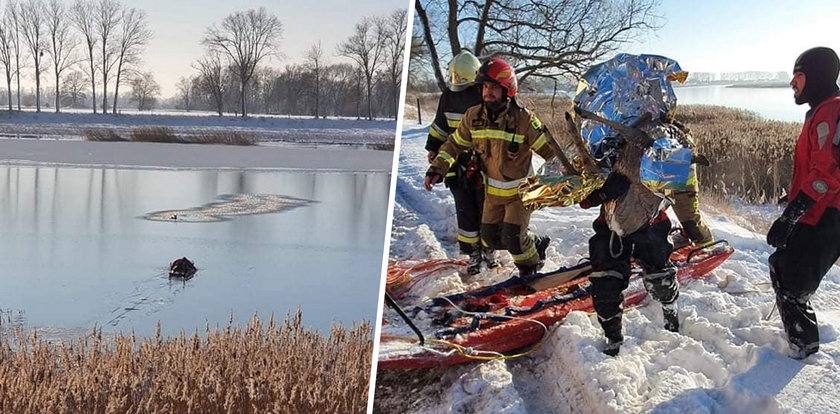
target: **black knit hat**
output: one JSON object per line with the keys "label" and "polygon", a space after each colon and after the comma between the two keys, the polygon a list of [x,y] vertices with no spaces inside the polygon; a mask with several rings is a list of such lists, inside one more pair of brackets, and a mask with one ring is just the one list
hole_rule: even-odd
{"label": "black knit hat", "polygon": [[813,106],[820,103],[827,97],[832,95],[838,90],[837,81],[840,70],[840,60],[837,55],[832,49],[825,47],[814,47],[803,52],[797,59],[794,65],[793,73],[800,72],[806,75],[805,82],[805,87],[797,101],[799,104],[807,102]]}

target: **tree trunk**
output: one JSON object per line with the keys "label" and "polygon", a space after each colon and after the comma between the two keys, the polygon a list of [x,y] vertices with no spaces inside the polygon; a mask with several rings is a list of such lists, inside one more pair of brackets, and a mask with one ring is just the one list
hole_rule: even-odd
{"label": "tree trunk", "polygon": [[[461,46],[458,34],[458,25],[457,18],[458,4],[457,0],[448,0],[448,26],[447,30],[449,39],[452,56],[456,56],[461,50]],[[491,0],[484,0],[488,2]]]}
{"label": "tree trunk", "polygon": [[107,42],[103,39],[102,52],[102,61],[103,68],[102,72],[103,78],[102,106],[101,106],[103,115],[107,113],[107,57],[106,50]]}
{"label": "tree trunk", "polygon": [[[17,110],[21,112],[21,99],[20,88],[21,90],[20,83],[20,68],[19,55],[16,55],[16,75],[17,97]],[[17,31],[17,26],[16,29]]]}
{"label": "tree trunk", "polygon": [[474,52],[476,55],[480,55],[483,53],[485,32],[486,27],[489,17],[489,12],[495,0],[486,0],[483,8],[476,35],[475,49]]}
{"label": "tree trunk", "polygon": [[367,84],[367,92],[368,116],[368,120],[372,120],[373,119],[372,114],[372,104],[371,100],[372,92],[372,76],[366,76]]}
{"label": "tree trunk", "polygon": [[55,111],[56,113],[60,113],[60,88],[58,68],[56,66],[55,77],[56,82],[55,95]]}
{"label": "tree trunk", "polygon": [[93,47],[89,44],[88,51],[89,49],[90,65],[90,70],[92,93],[91,92],[92,104],[92,109],[94,114],[98,113],[97,112],[96,94],[95,71],[95,66],[93,58]]}
{"label": "tree trunk", "polygon": [[36,85],[36,112],[41,112],[40,91],[40,62],[36,61],[35,63],[36,77],[35,75]]}
{"label": "tree trunk", "polygon": [[428,18],[425,11],[422,6],[420,0],[415,0],[415,10],[423,28],[423,34],[424,40],[429,50],[433,71],[439,88],[442,92],[447,88],[445,79],[440,69],[440,62],[434,42],[432,38]]}
{"label": "tree trunk", "polygon": [[103,83],[102,102],[102,106],[101,104],[102,112],[103,114],[107,114],[107,78],[108,77],[103,74]]}
{"label": "tree trunk", "polygon": [[12,94],[11,83],[12,77],[7,74],[7,86],[8,104],[8,108],[10,113],[13,109],[12,102]]}
{"label": "tree trunk", "polygon": [[392,98],[394,105],[394,119],[397,120],[398,114],[399,103],[398,101],[399,97],[399,93],[398,88],[399,78],[395,77],[392,80]]}
{"label": "tree trunk", "polygon": [[115,82],[114,100],[113,105],[112,114],[117,114],[117,109],[118,93],[120,82],[122,66],[122,59],[120,59],[117,70]]}
{"label": "tree trunk", "polygon": [[246,97],[246,85],[247,81],[243,78],[245,77],[240,77],[241,88],[240,89],[240,106],[242,117],[245,118],[246,116],[246,105],[245,101]]}

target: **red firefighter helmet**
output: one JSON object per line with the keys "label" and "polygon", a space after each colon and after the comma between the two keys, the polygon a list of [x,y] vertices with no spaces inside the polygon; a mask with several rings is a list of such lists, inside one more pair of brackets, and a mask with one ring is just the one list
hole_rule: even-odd
{"label": "red firefighter helmet", "polygon": [[476,83],[494,83],[499,85],[506,91],[506,95],[511,98],[515,97],[518,91],[516,76],[514,69],[504,60],[500,58],[491,58],[482,65],[479,69],[478,77],[476,79]]}

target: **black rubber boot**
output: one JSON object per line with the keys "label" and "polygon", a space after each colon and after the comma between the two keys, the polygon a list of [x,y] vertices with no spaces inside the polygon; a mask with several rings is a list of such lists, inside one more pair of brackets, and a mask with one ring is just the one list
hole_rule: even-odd
{"label": "black rubber boot", "polygon": [[540,270],[544,265],[546,257],[546,251],[550,243],[550,237],[542,235],[536,235],[534,241],[535,245],[539,258],[539,262],[537,266],[537,270]]}
{"label": "black rubber boot", "polygon": [[492,269],[500,266],[500,262],[496,256],[496,251],[488,247],[482,248],[482,256],[484,261],[487,265],[488,269]]}
{"label": "black rubber boot", "polygon": [[471,252],[469,257],[469,261],[467,265],[467,275],[475,275],[481,273],[482,256],[482,252],[480,248],[476,248]]}
{"label": "black rubber boot", "polygon": [[667,305],[663,304],[662,306],[664,321],[664,325],[665,329],[671,332],[675,332],[675,333],[679,331],[679,324],[678,313],[675,302]]}
{"label": "black rubber boot", "polygon": [[606,344],[604,348],[603,353],[609,356],[613,357],[618,355],[620,348],[623,344],[623,336],[619,335],[620,336],[614,338],[606,337]]}

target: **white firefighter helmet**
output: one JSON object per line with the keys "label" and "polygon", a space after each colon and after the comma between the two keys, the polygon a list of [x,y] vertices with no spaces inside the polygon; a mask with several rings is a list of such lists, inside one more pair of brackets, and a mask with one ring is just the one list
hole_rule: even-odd
{"label": "white firefighter helmet", "polygon": [[464,49],[450,61],[448,68],[450,77],[450,89],[457,92],[464,89],[475,81],[476,75],[480,65],[479,60],[471,53],[468,50]]}

